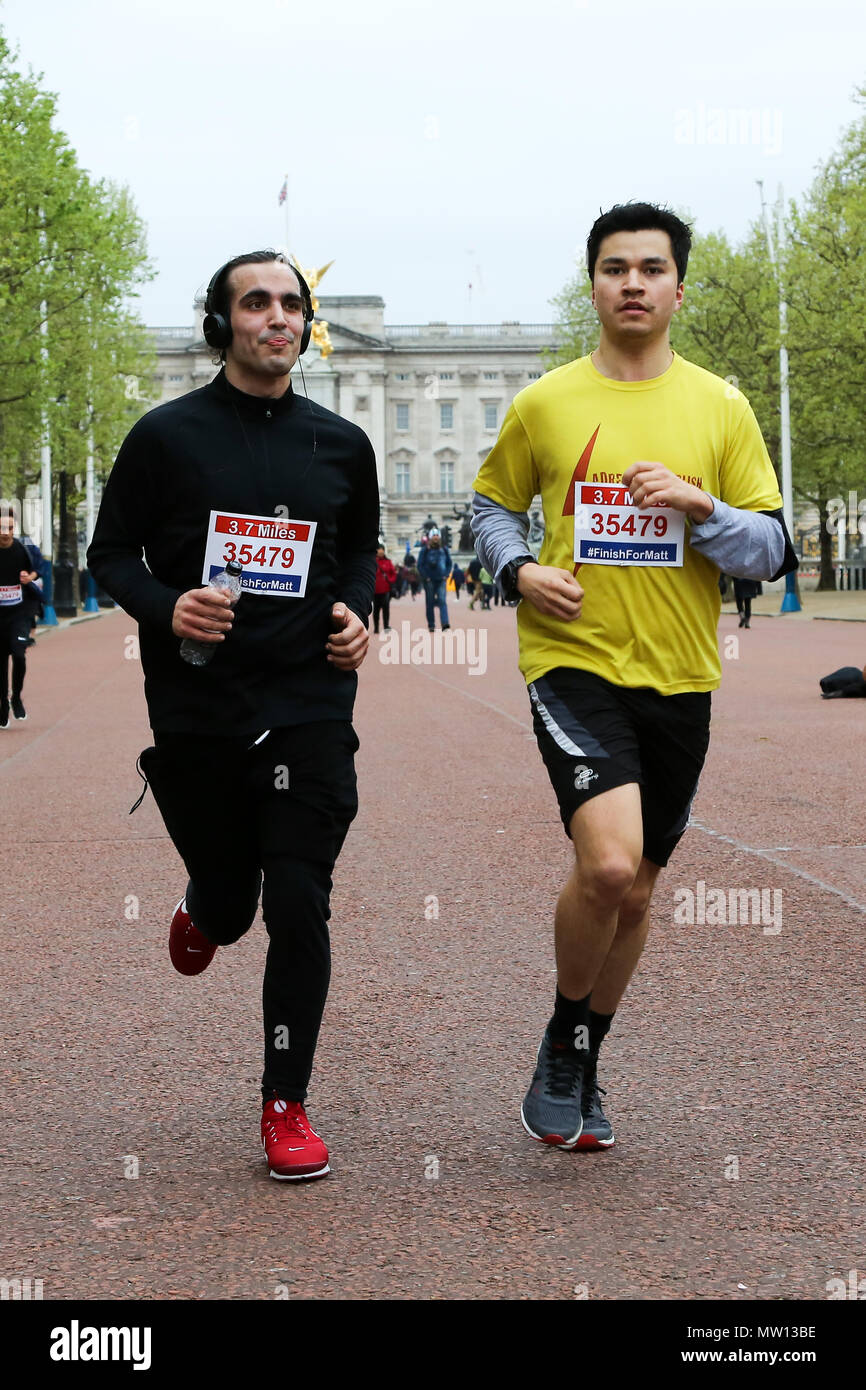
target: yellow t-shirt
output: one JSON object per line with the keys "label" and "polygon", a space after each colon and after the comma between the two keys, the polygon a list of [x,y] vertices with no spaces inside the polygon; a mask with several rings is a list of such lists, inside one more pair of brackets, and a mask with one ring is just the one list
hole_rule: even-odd
{"label": "yellow t-shirt", "polygon": [[686,517],[683,566],[613,566],[584,563],[574,570],[574,481],[621,483],[623,473],[636,461],[657,462],[733,507],[758,512],[782,507],[775,474],[758,425],[746,398],[723,380],[677,356],[661,377],[629,383],[603,377],[587,356],[550,372],[515,396],[496,443],[474,480],[473,489],[512,511],[525,512],[536,494],[542,497],[546,533],[538,562],[575,572],[585,592],[581,616],[572,622],[541,614],[526,601],[518,607],[520,668],[528,683],[559,666],[587,669],[622,687],[650,687],[665,694],[716,689],[722,677],[716,635],[720,603],[717,566],[689,546],[690,521]]}

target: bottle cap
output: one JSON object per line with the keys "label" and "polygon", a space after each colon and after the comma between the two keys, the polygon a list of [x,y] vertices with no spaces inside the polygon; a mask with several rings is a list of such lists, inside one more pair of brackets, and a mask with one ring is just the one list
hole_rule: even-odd
{"label": "bottle cap", "polygon": [[234,577],[240,576],[242,573],[242,566],[237,561],[233,560],[227,563],[225,572]]}

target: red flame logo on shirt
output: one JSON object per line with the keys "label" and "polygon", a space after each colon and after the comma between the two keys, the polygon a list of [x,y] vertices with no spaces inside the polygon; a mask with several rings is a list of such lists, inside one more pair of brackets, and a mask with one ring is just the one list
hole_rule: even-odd
{"label": "red flame logo on shirt", "polygon": [[[574,516],[575,512],[576,483],[585,481],[589,463],[600,428],[599,424],[586,445],[578,461],[568,487],[562,513],[563,516]],[[575,562],[572,574],[576,575],[581,566],[581,562]]]}

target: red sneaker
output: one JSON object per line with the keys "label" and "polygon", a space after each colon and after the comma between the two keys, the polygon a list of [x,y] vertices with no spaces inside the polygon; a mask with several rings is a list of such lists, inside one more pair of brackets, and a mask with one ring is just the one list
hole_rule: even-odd
{"label": "red sneaker", "polygon": [[328,1151],[324,1143],[311,1128],[302,1103],[275,1098],[267,1102],[262,1113],[261,1126],[262,1144],[265,1150],[271,1177],[282,1180],[294,1180],[314,1178],[326,1175],[329,1171]]}
{"label": "red sneaker", "polygon": [[203,972],[211,962],[217,949],[193,924],[186,910],[186,901],[184,897],[177,905],[171,923],[169,941],[169,950],[171,961],[175,969],[183,975],[192,976]]}

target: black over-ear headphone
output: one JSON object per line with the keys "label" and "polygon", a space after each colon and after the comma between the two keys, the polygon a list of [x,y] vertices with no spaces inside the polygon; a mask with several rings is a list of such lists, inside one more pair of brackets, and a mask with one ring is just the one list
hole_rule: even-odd
{"label": "black over-ear headphone", "polygon": [[[205,314],[202,331],[205,340],[213,349],[224,349],[229,345],[232,339],[231,317],[216,310],[215,298],[216,290],[227,270],[235,262],[225,262],[210,279],[205,298]],[[275,257],[276,262],[288,265],[297,278],[299,284],[303,306],[304,326],[301,337],[299,356],[306,351],[310,341],[314,314],[311,291],[305,279],[296,266],[280,258]]]}

